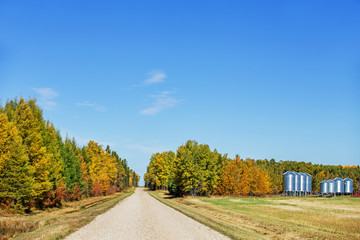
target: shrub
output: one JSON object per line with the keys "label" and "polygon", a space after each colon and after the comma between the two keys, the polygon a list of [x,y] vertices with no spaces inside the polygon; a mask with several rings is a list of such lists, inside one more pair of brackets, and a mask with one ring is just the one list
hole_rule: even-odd
{"label": "shrub", "polygon": [[117,191],[117,187],[114,185],[110,185],[112,186],[109,186],[106,192],[106,195],[109,195],[115,193]]}
{"label": "shrub", "polygon": [[103,195],[103,191],[101,185],[99,183],[95,183],[92,188],[90,192],[90,196],[99,196]]}
{"label": "shrub", "polygon": [[68,191],[66,190],[64,182],[61,182],[59,186],[55,190],[47,192],[44,199],[44,205],[47,207],[58,207],[62,206],[62,201],[68,193]]}
{"label": "shrub", "polygon": [[72,193],[69,193],[65,196],[65,200],[68,201],[77,201],[81,199],[83,194],[80,187],[76,185],[75,186]]}

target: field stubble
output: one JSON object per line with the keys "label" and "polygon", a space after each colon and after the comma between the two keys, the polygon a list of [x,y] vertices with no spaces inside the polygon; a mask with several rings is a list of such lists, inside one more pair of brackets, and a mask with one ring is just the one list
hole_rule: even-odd
{"label": "field stubble", "polygon": [[245,197],[233,198],[235,197],[196,197],[174,198],[168,195],[164,192],[150,192],[151,195],[166,204],[202,223],[234,239],[326,239],[360,239],[360,198],[342,197],[331,198],[297,197],[279,197],[279,196],[263,198]]}

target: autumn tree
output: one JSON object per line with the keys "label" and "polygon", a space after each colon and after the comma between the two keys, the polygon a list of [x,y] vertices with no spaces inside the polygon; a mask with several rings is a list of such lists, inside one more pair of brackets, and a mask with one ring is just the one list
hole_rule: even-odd
{"label": "autumn tree", "polygon": [[115,185],[117,175],[116,162],[114,157],[111,157],[109,152],[103,150],[102,146],[94,141],[89,141],[88,145],[85,150],[90,159],[89,169],[89,173],[90,177],[94,183],[94,185],[98,184],[101,186],[101,190],[105,193],[111,185]]}
{"label": "autumn tree", "polygon": [[248,159],[245,162],[238,157],[233,160],[229,162],[226,166],[221,179],[217,192],[222,195],[263,195],[269,193],[270,189],[270,178],[268,172],[265,170],[257,167],[255,161]]}
{"label": "autumn tree", "polygon": [[24,146],[16,128],[13,123],[8,122],[6,114],[0,114],[0,202],[13,209],[21,212],[25,210],[29,211],[31,206],[31,201],[36,194],[34,190],[34,182],[33,169],[29,164],[29,160]]}
{"label": "autumn tree", "polygon": [[29,159],[30,165],[34,174],[34,188],[38,204],[41,204],[41,200],[46,192],[50,190],[52,186],[51,182],[49,180],[49,167],[51,159],[51,155],[47,153],[46,148],[43,144],[41,128],[45,124],[39,114],[41,112],[35,104],[36,100],[32,100],[26,101],[22,98],[9,103],[9,107],[4,109],[10,109],[10,114],[19,132],[20,137],[22,138],[26,153]]}
{"label": "autumn tree", "polygon": [[168,179],[170,172],[170,163],[167,161],[169,160],[166,152],[162,152],[164,153],[157,153],[152,155],[148,168],[146,179],[147,179],[149,187],[153,189],[157,188],[158,189],[162,188],[166,190],[168,183]]}
{"label": "autumn tree", "polygon": [[220,154],[216,150],[212,152],[208,145],[202,144],[199,145],[196,141],[189,141],[184,145],[180,146],[177,151],[176,157],[174,161],[174,181],[178,188],[181,194],[200,195],[205,195],[212,194],[217,187],[219,179],[219,168],[217,164],[219,159]]}
{"label": "autumn tree", "polygon": [[108,145],[105,152],[100,145],[91,141],[88,146],[81,148],[77,145],[75,139],[66,138],[64,142],[59,131],[48,121],[44,120],[42,111],[37,105],[35,99],[25,100],[21,98],[7,101],[5,107],[0,106],[0,206],[5,207],[9,206],[20,211],[24,209],[29,210],[34,202],[38,208],[61,206],[62,199],[71,200],[79,200],[83,195],[88,196],[95,188],[96,183],[100,194],[108,194],[132,186],[138,186],[139,177],[134,171],[130,169],[126,160],[119,157],[116,153],[111,151]]}

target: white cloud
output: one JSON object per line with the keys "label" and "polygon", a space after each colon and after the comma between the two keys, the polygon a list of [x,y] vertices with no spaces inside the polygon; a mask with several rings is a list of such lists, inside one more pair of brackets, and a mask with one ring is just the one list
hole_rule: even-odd
{"label": "white cloud", "polygon": [[144,85],[147,85],[159,83],[166,81],[164,79],[167,77],[165,73],[161,71],[153,71],[149,73],[150,77],[151,78],[149,78],[144,81]]}
{"label": "white cloud", "polygon": [[181,100],[174,98],[176,97],[170,96],[174,94],[174,92],[168,91],[164,91],[157,95],[151,95],[150,97],[154,99],[156,99],[155,100],[152,105],[154,106],[147,108],[140,111],[141,114],[146,115],[154,115],[166,109],[171,108],[178,104],[180,101]]}
{"label": "white cloud", "polygon": [[39,96],[38,95],[39,100],[39,104],[44,107],[43,108],[47,110],[51,110],[55,109],[56,105],[57,105],[55,101],[52,100],[58,96],[58,93],[53,90],[54,89],[48,88],[32,88]]}
{"label": "white cloud", "polygon": [[91,103],[86,101],[84,102],[77,103],[78,106],[87,107],[93,108],[95,110],[100,112],[104,112],[107,111],[107,108],[103,106],[99,105],[95,103]]}

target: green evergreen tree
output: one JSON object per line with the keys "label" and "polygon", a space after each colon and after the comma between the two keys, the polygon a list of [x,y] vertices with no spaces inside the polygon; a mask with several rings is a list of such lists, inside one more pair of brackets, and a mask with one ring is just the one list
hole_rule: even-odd
{"label": "green evergreen tree", "polygon": [[49,174],[48,178],[50,182],[52,185],[52,189],[55,190],[59,185],[62,179],[62,172],[63,170],[60,150],[61,138],[59,140],[56,131],[53,125],[48,122],[50,121],[47,121],[46,126],[44,130],[43,142],[46,147],[47,153],[50,154],[50,163],[48,167]]}
{"label": "green evergreen tree", "polygon": [[62,161],[63,175],[65,178],[65,182],[67,190],[71,193],[73,192],[76,185],[80,187],[81,186],[82,172],[81,161],[76,151],[76,144],[75,140],[71,140],[67,137],[66,136],[65,142],[61,145],[60,149],[61,157]]}

